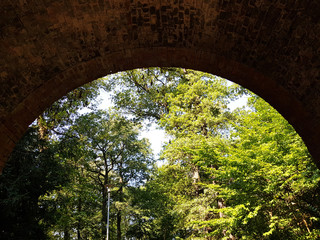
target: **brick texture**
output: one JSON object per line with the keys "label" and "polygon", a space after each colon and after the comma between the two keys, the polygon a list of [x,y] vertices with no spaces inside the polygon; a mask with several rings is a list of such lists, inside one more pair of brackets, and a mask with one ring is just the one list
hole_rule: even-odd
{"label": "brick texture", "polygon": [[244,86],[261,96],[270,103],[293,125],[304,140],[319,167],[320,165],[320,149],[317,145],[320,140],[320,81],[319,77],[320,65],[320,1],[290,1],[276,0],[271,1],[233,0],[55,0],[40,0],[20,1],[0,0],[0,170],[3,166],[13,147],[33,120],[53,102],[61,97],[67,92],[83,84],[110,73],[139,67],[160,66],[172,66],[190,68],[209,72],[227,78]]}

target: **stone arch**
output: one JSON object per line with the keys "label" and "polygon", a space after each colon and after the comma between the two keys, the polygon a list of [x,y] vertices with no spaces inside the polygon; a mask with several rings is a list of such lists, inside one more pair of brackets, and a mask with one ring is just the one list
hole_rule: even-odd
{"label": "stone arch", "polygon": [[244,86],[261,96],[277,109],[295,128],[304,140],[316,162],[320,167],[320,149],[317,145],[320,138],[320,89],[319,72],[320,30],[319,13],[320,1],[309,1],[284,3],[280,0],[276,1],[220,0],[94,0],[35,1],[29,4],[4,0],[0,4],[3,13],[0,17],[0,168],[2,169],[15,144],[23,134],[30,123],[47,107],[69,91],[83,84],[110,73],[140,67],[163,66],[181,67],[204,71],[224,77]]}

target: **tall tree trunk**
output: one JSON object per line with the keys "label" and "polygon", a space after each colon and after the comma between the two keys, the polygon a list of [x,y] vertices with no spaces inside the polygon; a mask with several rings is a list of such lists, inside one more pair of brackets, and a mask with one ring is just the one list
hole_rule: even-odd
{"label": "tall tree trunk", "polygon": [[102,215],[101,224],[102,222],[101,227],[102,227],[101,231],[102,235],[102,240],[105,240],[106,238],[106,233],[107,217],[107,193],[105,187],[106,186],[103,186],[102,193]]}
{"label": "tall tree trunk", "polygon": [[39,143],[39,151],[42,152],[46,149],[45,148],[43,144],[43,141],[47,141],[48,139],[48,131],[46,125],[45,127],[43,116],[41,116],[43,115],[39,116],[37,120],[38,128],[38,139],[40,140]]}
{"label": "tall tree trunk", "polygon": [[[121,222],[122,216],[121,216],[122,214],[121,209],[118,209],[117,216],[117,240],[121,240],[121,234],[122,236],[121,229]],[[119,201],[120,203],[123,202],[123,188],[122,183],[123,185],[123,180],[121,176],[120,178],[120,182],[121,186],[120,184],[119,195]]]}
{"label": "tall tree trunk", "polygon": [[[78,192],[78,203],[77,207],[78,215],[79,216],[81,216],[82,206],[81,192],[83,190],[80,190],[79,194]],[[79,217],[77,223],[77,239],[80,240],[81,238],[81,218]],[[81,186],[83,184],[82,180],[83,174],[84,176],[83,169],[84,168],[80,168],[81,175],[79,176],[78,183]]]}
{"label": "tall tree trunk", "polygon": [[117,215],[117,240],[121,240],[121,210],[118,210]]}
{"label": "tall tree trunk", "polygon": [[200,182],[200,173],[199,168],[200,167],[196,166],[191,167],[193,168],[193,177],[192,175],[193,183],[195,188],[195,192],[196,196],[198,196],[200,192],[199,191],[199,187],[198,183]]}
{"label": "tall tree trunk", "polygon": [[67,227],[64,229],[64,240],[70,240],[71,239],[69,231]]}
{"label": "tall tree trunk", "polygon": [[109,172],[112,170],[112,166],[111,169],[108,167],[108,159],[106,156],[105,152],[103,150],[103,157],[105,172],[103,180],[102,193],[102,214],[101,225],[102,229],[101,230],[102,236],[102,240],[103,240],[107,239],[107,235],[108,213],[108,200],[109,194],[108,196],[109,186]]}
{"label": "tall tree trunk", "polygon": [[108,171],[106,171],[104,179],[104,186],[102,186],[102,214],[101,225],[102,229],[101,230],[102,236],[102,240],[105,240],[107,236],[107,233],[106,228],[108,220],[107,219],[107,204],[108,198],[107,194],[108,176]]}
{"label": "tall tree trunk", "polygon": [[[219,200],[218,198],[218,202],[217,204],[219,209],[225,208],[226,206],[226,205],[223,199],[221,197]],[[221,218],[227,217],[224,213],[220,212],[219,215],[220,219]],[[229,238],[227,239],[231,240],[235,240],[236,238],[231,234],[229,234]],[[222,233],[223,233],[224,236],[226,236],[226,233],[227,229],[224,229]]]}
{"label": "tall tree trunk", "polygon": [[[77,239],[80,240],[81,238],[81,221],[82,220],[78,219],[77,226]],[[77,209],[78,207],[78,213],[81,213],[82,209],[82,203],[80,195],[79,197],[78,204]]]}
{"label": "tall tree trunk", "polygon": [[37,122],[39,130],[39,139],[42,140],[48,140],[48,129],[46,125],[44,123],[45,121],[43,115],[40,115],[37,120]]}

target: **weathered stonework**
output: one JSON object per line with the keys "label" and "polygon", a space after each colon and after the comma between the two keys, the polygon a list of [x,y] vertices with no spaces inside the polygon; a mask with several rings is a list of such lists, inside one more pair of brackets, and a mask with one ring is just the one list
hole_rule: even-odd
{"label": "weathered stonework", "polygon": [[46,107],[69,91],[83,84],[110,73],[139,67],[160,66],[172,66],[190,68],[209,72],[227,78],[252,90],[270,103],[293,125],[304,140],[319,167],[320,165],[320,148],[317,144],[320,140],[320,57],[320,1],[314,0],[295,1],[271,0],[116,0],[42,0],[18,1],[0,0],[0,169],[3,167],[11,151],[28,126]]}

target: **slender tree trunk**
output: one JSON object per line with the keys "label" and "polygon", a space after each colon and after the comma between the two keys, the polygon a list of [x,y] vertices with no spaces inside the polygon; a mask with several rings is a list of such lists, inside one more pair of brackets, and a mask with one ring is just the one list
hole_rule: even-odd
{"label": "slender tree trunk", "polygon": [[199,194],[199,188],[198,184],[200,181],[200,173],[199,168],[200,167],[196,166],[191,167],[193,168],[193,177],[192,175],[193,182],[195,189],[195,193],[197,197]]}
{"label": "slender tree trunk", "polygon": [[107,200],[108,202],[107,195],[107,190],[106,186],[108,185],[108,172],[106,171],[104,179],[104,186],[102,188],[102,214],[101,225],[102,229],[101,230],[102,236],[102,240],[105,240],[107,236],[106,225],[107,227]]}
{"label": "slender tree trunk", "polygon": [[[221,198],[219,199],[218,200],[218,208],[221,209],[226,207],[226,205],[223,199]],[[220,219],[221,218],[227,217],[224,213],[220,212],[219,215]],[[227,239],[231,240],[235,240],[236,238],[231,234],[229,234],[229,238]],[[222,230],[224,231],[222,232],[225,237],[226,235],[226,233],[227,229],[224,229],[226,230]]]}
{"label": "slender tree trunk", "polygon": [[[77,207],[78,215],[81,215],[82,209],[82,204],[81,193],[81,189],[80,192],[78,194],[78,205]],[[79,218],[77,222],[77,239],[80,240],[81,238],[81,218]],[[84,174],[83,172],[83,168],[81,168],[81,177],[80,175],[78,183],[80,186],[84,183],[82,183],[82,178]]]}
{"label": "slender tree trunk", "polygon": [[67,228],[65,228],[64,231],[64,240],[70,240],[71,238],[70,239],[70,234]]}
{"label": "slender tree trunk", "polygon": [[[77,239],[80,240],[81,238],[81,221],[82,220],[78,219],[77,226]],[[82,203],[81,198],[79,195],[78,208],[78,213],[81,213],[82,209]]]}
{"label": "slender tree trunk", "polygon": [[121,240],[121,210],[118,210],[117,215],[117,240]]}
{"label": "slender tree trunk", "polygon": [[[225,203],[224,203],[223,199],[219,198],[221,199],[218,199],[217,204],[218,204],[218,208],[221,209],[226,207]],[[226,217],[226,215],[221,212],[219,214],[220,219],[221,218]]]}
{"label": "slender tree trunk", "polygon": [[39,137],[41,140],[45,140],[47,136],[47,129],[45,125],[44,127],[43,120],[44,122],[43,117],[42,115],[38,117],[37,122],[39,129]]}
{"label": "slender tree trunk", "polygon": [[38,139],[40,140],[39,143],[39,151],[42,152],[45,150],[45,146],[44,148],[43,143],[42,141],[47,141],[48,139],[48,132],[47,127],[43,124],[44,120],[43,121],[43,117],[42,115],[37,119],[38,129],[38,134],[39,132]]}
{"label": "slender tree trunk", "polygon": [[[217,201],[217,205],[218,209],[221,209],[226,207],[226,204],[222,198],[218,198]],[[219,214],[219,218],[223,218],[227,216],[224,213],[220,212]],[[237,239],[231,234],[230,234],[228,239],[233,240]],[[224,229],[222,232],[223,235],[226,236],[226,233],[227,229]],[[213,168],[218,169],[218,166],[212,166]],[[216,184],[215,180],[213,180],[212,183],[215,184]],[[218,196],[219,192],[218,194],[217,192],[217,198]]]}
{"label": "slender tree trunk", "polygon": [[[122,213],[120,208],[117,213],[117,240],[121,240],[121,234],[122,236],[121,227]],[[120,203],[123,202],[123,188],[122,183],[123,185],[123,180],[121,176],[120,175],[120,182],[121,186],[120,184],[119,195],[119,201]],[[120,169],[122,169],[121,167]],[[121,175],[121,173],[119,174]],[[122,165],[121,166],[122,168]]]}
{"label": "slender tree trunk", "polygon": [[102,235],[102,240],[105,240],[106,238],[106,233],[107,217],[107,195],[105,187],[103,187],[102,192],[102,215],[101,224],[102,222],[101,227],[102,227],[101,231]]}

